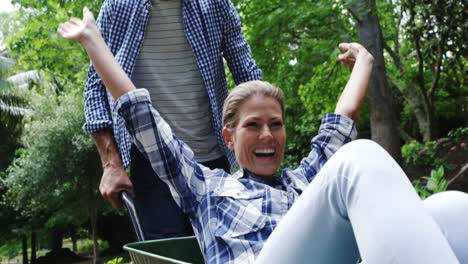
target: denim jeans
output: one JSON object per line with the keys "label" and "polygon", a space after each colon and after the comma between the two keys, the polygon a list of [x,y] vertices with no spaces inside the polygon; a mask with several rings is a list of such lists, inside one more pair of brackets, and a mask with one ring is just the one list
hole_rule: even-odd
{"label": "denim jeans", "polygon": [[361,256],[364,263],[445,263],[468,263],[468,225],[464,222],[468,217],[468,195],[460,192],[452,192],[436,195],[428,199],[425,207],[405,174],[395,161],[377,144],[368,140],[357,140],[344,146],[325,164],[316,177],[272,233],[257,259],[256,263],[356,263]]}
{"label": "denim jeans", "polygon": [[[168,187],[164,182],[162,182],[152,169],[150,164],[138,150],[134,145],[131,149],[131,162],[130,166],[131,178],[133,184],[135,196],[134,202],[146,240],[175,237],[194,235],[190,222],[188,218],[177,205],[173,199]],[[211,161],[201,163],[210,168],[222,168],[229,172],[229,163],[226,157],[224,157]]]}

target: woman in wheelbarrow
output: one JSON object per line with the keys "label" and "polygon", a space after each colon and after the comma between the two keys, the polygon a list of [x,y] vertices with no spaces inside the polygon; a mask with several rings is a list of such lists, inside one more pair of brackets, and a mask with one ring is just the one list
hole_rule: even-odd
{"label": "woman in wheelbarrow", "polygon": [[240,169],[231,175],[222,170],[211,170],[195,162],[191,150],[173,134],[170,127],[152,106],[146,89],[137,89],[118,64],[97,30],[92,14],[85,7],[83,20],[74,18],[58,27],[58,32],[63,38],[80,42],[116,103],[135,144],[150,162],[157,175],[167,183],[176,202],[190,218],[207,263],[356,263],[360,257],[364,263],[468,263],[468,229],[465,221],[468,217],[468,195],[459,191],[436,194],[422,203],[401,168],[380,146],[370,140],[356,140],[355,122],[367,88],[374,59],[365,48],[357,43],[343,43],[339,46],[343,52],[338,58],[352,69],[351,76],[336,105],[335,113],[324,115],[318,134],[311,141],[311,150],[296,169],[284,169],[279,176],[274,176],[283,159],[286,142],[284,103],[282,91],[270,83],[258,81],[248,82],[235,87],[226,100],[223,111],[223,135],[227,147],[235,153]]}

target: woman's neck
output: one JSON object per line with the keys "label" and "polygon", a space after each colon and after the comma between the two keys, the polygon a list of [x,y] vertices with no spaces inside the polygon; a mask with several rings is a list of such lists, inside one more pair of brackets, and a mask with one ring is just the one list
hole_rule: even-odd
{"label": "woman's neck", "polygon": [[273,182],[274,175],[268,176],[258,175],[246,169],[242,169],[243,171],[243,177],[249,178],[257,182],[263,183],[268,185],[272,186]]}

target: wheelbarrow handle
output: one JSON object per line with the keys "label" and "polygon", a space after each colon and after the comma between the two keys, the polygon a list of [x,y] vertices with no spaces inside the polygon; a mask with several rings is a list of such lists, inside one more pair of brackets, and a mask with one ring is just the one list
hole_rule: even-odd
{"label": "wheelbarrow handle", "polygon": [[123,191],[119,195],[124,204],[127,209],[130,216],[133,227],[137,237],[138,241],[143,241],[145,240],[143,230],[139,220],[139,218],[132,198],[127,192]]}

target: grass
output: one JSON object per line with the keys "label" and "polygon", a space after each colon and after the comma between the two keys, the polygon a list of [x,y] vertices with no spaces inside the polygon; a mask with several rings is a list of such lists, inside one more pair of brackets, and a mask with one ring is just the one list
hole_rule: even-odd
{"label": "grass", "polygon": [[[10,264],[22,263],[21,242],[19,241],[13,241],[4,245],[0,246],[0,264]],[[81,239],[77,241],[77,252],[73,252],[81,256],[90,257],[90,260],[76,263],[79,264],[92,264],[92,254],[93,241],[89,239]],[[102,264],[106,263],[111,260],[114,260],[120,257],[122,258],[122,262],[111,262],[114,264],[122,264],[131,263],[128,253],[121,253],[123,254],[111,255],[107,256],[99,257],[97,261],[98,264]],[[71,239],[69,238],[63,240],[63,248],[67,248],[72,249],[73,247]],[[98,240],[98,250],[102,250],[107,249],[108,245],[106,241]],[[39,250],[39,248],[36,252],[37,258],[44,255],[50,251],[47,249]],[[32,249],[28,248],[28,258],[30,258]]]}

